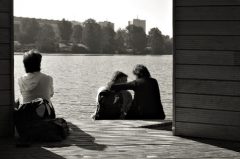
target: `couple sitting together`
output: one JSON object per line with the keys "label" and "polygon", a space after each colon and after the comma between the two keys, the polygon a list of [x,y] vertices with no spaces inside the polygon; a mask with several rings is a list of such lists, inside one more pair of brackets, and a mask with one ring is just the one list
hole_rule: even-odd
{"label": "couple sitting together", "polygon": [[[150,73],[147,68],[143,65],[136,65],[133,71],[133,73],[136,77],[135,81],[127,82],[127,75],[122,72],[118,71],[114,73],[113,77],[106,87],[99,88],[97,98],[97,111],[93,114],[92,118],[96,120],[107,119],[165,119],[165,115],[161,101],[159,88],[157,80],[151,77]],[[126,90],[130,90],[134,91],[134,98],[132,99],[131,93]]]}

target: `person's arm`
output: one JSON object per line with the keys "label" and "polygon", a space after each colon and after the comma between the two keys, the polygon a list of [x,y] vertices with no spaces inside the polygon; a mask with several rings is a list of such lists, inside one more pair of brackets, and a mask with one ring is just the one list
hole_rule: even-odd
{"label": "person's arm", "polygon": [[99,94],[104,90],[107,88],[103,86],[99,88],[97,92],[96,100],[96,104],[98,104],[99,100],[98,97],[99,99]]}
{"label": "person's arm", "polygon": [[53,97],[54,93],[53,80],[52,76],[51,78],[50,76],[50,97]]}
{"label": "person's arm", "polygon": [[19,103],[22,104],[23,102],[22,89],[22,82],[20,77],[18,80],[19,91],[17,93],[18,95],[16,96],[20,97],[17,99],[19,99]]}
{"label": "person's arm", "polygon": [[124,119],[127,114],[127,113],[130,108],[132,104],[132,96],[130,92],[128,91],[122,91],[123,103],[121,110],[121,114],[120,119]]}
{"label": "person's arm", "polygon": [[133,81],[131,82],[119,84],[113,84],[110,89],[113,90],[119,91],[122,90],[135,90],[136,86],[136,81]]}
{"label": "person's arm", "polygon": [[125,112],[129,112],[128,111],[130,108],[132,104],[133,99],[131,94],[128,90],[126,93],[125,99],[126,99],[125,105],[126,103],[125,108]]}

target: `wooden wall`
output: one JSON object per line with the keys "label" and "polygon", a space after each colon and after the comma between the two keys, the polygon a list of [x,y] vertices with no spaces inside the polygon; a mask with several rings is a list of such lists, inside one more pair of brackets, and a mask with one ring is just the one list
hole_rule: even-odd
{"label": "wooden wall", "polygon": [[14,82],[13,76],[14,72],[13,49],[13,29],[12,25],[13,21],[13,4],[12,0],[0,0],[0,137],[5,136],[11,136],[13,133],[13,122],[12,117],[14,97]]}
{"label": "wooden wall", "polygon": [[232,140],[240,140],[240,51],[240,0],[175,0],[174,3],[174,51],[174,113],[175,115],[174,120],[175,134],[184,136],[205,137]]}

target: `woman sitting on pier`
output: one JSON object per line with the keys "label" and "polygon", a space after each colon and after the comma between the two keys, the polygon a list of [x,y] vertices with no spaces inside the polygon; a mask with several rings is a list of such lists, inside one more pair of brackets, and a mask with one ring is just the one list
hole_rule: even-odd
{"label": "woman sitting on pier", "polygon": [[25,141],[36,141],[34,140],[43,141],[59,141],[65,138],[68,132],[68,128],[67,124],[65,120],[60,118],[56,118],[54,109],[51,102],[51,96],[52,98],[54,93],[53,86],[53,79],[52,77],[41,72],[41,65],[42,55],[38,52],[34,50],[25,53],[23,57],[23,63],[25,68],[26,74],[19,78],[18,81],[19,86],[21,95],[18,102],[16,105],[14,117],[17,130],[21,139]]}
{"label": "woman sitting on pier", "polygon": [[133,90],[135,94],[134,95],[134,99],[132,105],[127,113],[126,119],[165,119],[165,115],[161,101],[159,88],[157,80],[151,77],[150,73],[147,68],[143,65],[138,65],[134,68],[133,73],[136,77],[136,80],[135,80],[131,82],[119,84],[113,84],[110,89],[113,90],[117,91],[122,90]]}
{"label": "woman sitting on pier", "polygon": [[131,93],[125,90],[113,91],[109,89],[112,85],[120,83],[126,83],[127,81],[128,76],[122,72],[118,71],[116,71],[113,76],[112,80],[108,83],[108,86],[99,88],[97,98],[97,109],[92,118],[97,120],[104,119],[124,119],[126,115],[128,110],[130,107],[132,103],[132,97]]}

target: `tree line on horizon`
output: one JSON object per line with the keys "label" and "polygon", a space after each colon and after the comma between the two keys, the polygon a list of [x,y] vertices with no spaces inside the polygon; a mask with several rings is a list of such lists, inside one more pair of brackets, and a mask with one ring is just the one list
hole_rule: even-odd
{"label": "tree line on horizon", "polygon": [[60,43],[70,47],[70,50],[67,52],[76,53],[89,53],[116,54],[114,53],[123,54],[172,54],[172,39],[168,36],[162,34],[158,28],[151,28],[147,35],[142,28],[134,25],[130,25],[123,29],[119,29],[115,32],[113,28],[109,24],[109,26],[102,27],[93,19],[88,19],[81,24],[83,25],[78,24],[74,26],[72,22],[63,19],[57,22],[58,33],[55,32],[53,26],[49,24],[40,25],[37,19],[31,18],[23,18],[18,25],[14,25],[14,35],[15,41],[19,42],[21,46],[15,47],[15,50],[18,51],[24,48],[32,47],[36,47],[39,51],[48,53],[61,52],[59,45]]}

